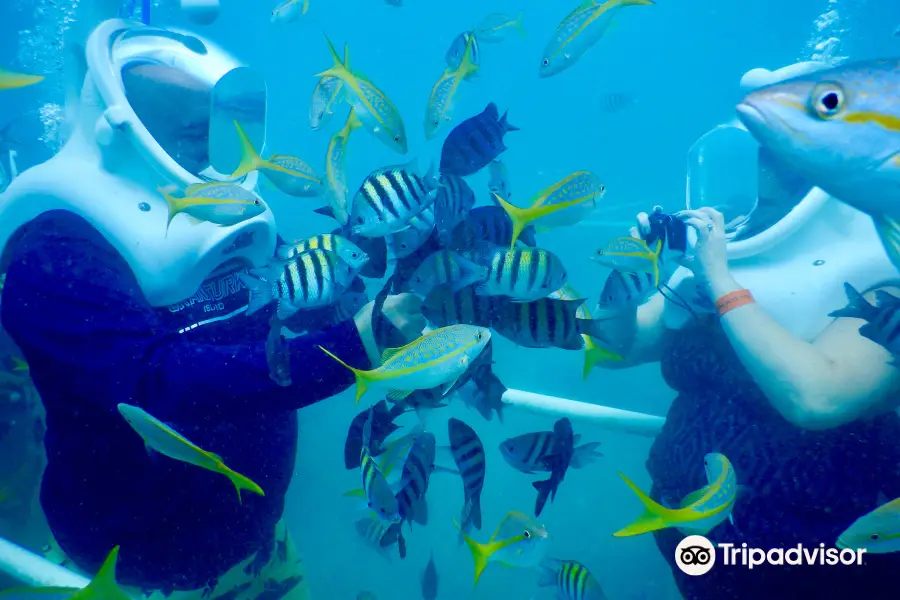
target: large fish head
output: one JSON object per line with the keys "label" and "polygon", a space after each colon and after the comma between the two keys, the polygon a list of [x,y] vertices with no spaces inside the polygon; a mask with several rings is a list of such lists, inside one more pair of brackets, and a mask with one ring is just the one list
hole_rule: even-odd
{"label": "large fish head", "polygon": [[527,464],[528,452],[531,446],[535,434],[524,434],[519,436],[507,439],[499,445],[499,450],[509,464],[517,468],[527,469]]}
{"label": "large fish head", "polygon": [[344,262],[355,270],[361,270],[369,261],[369,256],[360,248],[351,242],[345,241],[337,251],[337,253]]}
{"label": "large fish head", "polygon": [[900,188],[900,60],[879,60],[858,63],[816,72],[761,88],[748,94],[737,107],[738,116],[754,137],[778,158],[804,175],[815,185],[867,212],[885,212],[884,202],[896,202]]}
{"label": "large fish head", "polygon": [[715,482],[722,474],[731,470],[732,466],[729,460],[725,455],[718,453],[709,453],[704,456],[704,467],[708,483]]}
{"label": "large fish head", "polygon": [[894,500],[859,518],[838,537],[836,544],[837,548],[862,549],[870,553],[880,554],[900,551],[900,502]]}
{"label": "large fish head", "polygon": [[465,354],[470,364],[475,361],[490,341],[491,337],[491,332],[488,328],[469,325],[459,327],[465,327],[470,338],[466,349]]}

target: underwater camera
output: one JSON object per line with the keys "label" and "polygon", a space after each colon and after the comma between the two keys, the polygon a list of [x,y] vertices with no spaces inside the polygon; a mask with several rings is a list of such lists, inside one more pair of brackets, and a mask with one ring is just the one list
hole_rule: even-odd
{"label": "underwater camera", "polygon": [[649,215],[650,231],[645,240],[648,246],[654,247],[658,240],[662,239],[664,244],[669,250],[680,253],[686,253],[688,246],[688,235],[686,223],[671,214],[661,213],[654,213]]}

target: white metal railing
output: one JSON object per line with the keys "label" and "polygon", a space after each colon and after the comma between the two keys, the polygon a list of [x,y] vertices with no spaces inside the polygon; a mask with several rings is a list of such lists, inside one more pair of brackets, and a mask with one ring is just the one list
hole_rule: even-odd
{"label": "white metal railing", "polygon": [[61,587],[82,588],[88,585],[89,580],[82,576],[52,562],[7,540],[0,538],[0,572],[13,581],[15,586],[38,587]]}

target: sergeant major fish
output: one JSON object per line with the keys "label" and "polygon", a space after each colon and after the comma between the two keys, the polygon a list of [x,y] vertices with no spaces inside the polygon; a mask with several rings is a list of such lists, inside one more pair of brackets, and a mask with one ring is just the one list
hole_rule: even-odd
{"label": "sergeant major fish", "polygon": [[476,288],[476,293],[480,295],[505,296],[524,302],[544,298],[565,284],[568,276],[562,261],[554,254],[544,249],[520,248],[511,249],[483,247],[480,252],[479,262],[488,266],[489,271],[487,280]]}
{"label": "sergeant major fish", "polygon": [[464,258],[459,254],[449,250],[442,250],[432,254],[424,260],[412,275],[408,284],[409,290],[418,295],[425,297],[438,285],[449,284],[454,292],[468,286],[482,281],[488,277],[488,269]]}
{"label": "sergeant major fish", "polygon": [[426,495],[431,475],[434,469],[436,447],[434,434],[429,433],[422,433],[416,437],[404,463],[401,478],[401,486],[396,495],[400,516],[406,521],[426,525],[428,521],[428,515]]}
{"label": "sergeant major fish", "polygon": [[573,560],[548,559],[540,565],[541,571],[538,585],[542,587],[556,587],[559,600],[608,600],[598,582],[585,566]]}
{"label": "sergeant major fish", "polygon": [[376,517],[386,523],[399,523],[402,517],[399,512],[399,507],[393,491],[379,468],[372,455],[370,449],[372,430],[374,419],[374,407],[371,408],[363,429],[363,436],[360,457],[360,468],[362,476],[363,489],[369,506],[373,511]]}
{"label": "sergeant major fish", "polygon": [[[552,465],[551,461],[555,444],[556,434],[552,431],[540,431],[509,438],[500,444],[500,450],[509,465],[526,474],[542,471],[550,471]],[[595,462],[597,458],[604,456],[597,450],[601,442],[592,442],[575,447],[570,464],[572,468],[581,469]],[[581,436],[576,434],[572,442],[577,444]]]}
{"label": "sergeant major fish", "polygon": [[451,452],[455,463],[462,479],[464,495],[464,504],[460,517],[460,528],[463,533],[468,533],[473,528],[480,530],[482,525],[481,498],[486,472],[486,460],[483,444],[473,429],[462,421],[451,417],[448,421],[448,430]]}
{"label": "sergeant major fish", "polygon": [[[883,290],[876,290],[876,304],[872,305],[851,285],[845,282],[844,287],[849,302],[847,307],[829,313],[829,317],[845,317],[862,319],[867,322],[859,328],[860,335],[882,346],[896,357],[900,355],[900,298],[893,295]],[[895,357],[893,364],[898,364]]]}
{"label": "sergeant major fish", "polygon": [[319,234],[309,238],[278,246],[274,254],[278,260],[289,260],[310,249],[320,249],[335,253],[345,262],[356,270],[361,269],[368,261],[368,255],[354,243],[344,237],[333,234]]}
{"label": "sergeant major fish", "polygon": [[571,423],[568,418],[562,418],[554,424],[553,446],[548,461],[550,469],[550,477],[546,480],[532,482],[537,492],[535,508],[535,516],[539,516],[549,498],[554,500],[559,487],[565,476],[574,455],[574,435]]}
{"label": "sergeant major fish", "polygon": [[506,112],[501,118],[496,104],[490,102],[483,112],[460,123],[449,133],[442,146],[440,165],[440,173],[462,176],[472,175],[485,167],[507,149],[503,139],[506,133],[520,130],[508,122]]}
{"label": "sergeant major fish", "polygon": [[438,230],[440,244],[445,245],[450,244],[455,227],[466,219],[476,202],[475,195],[473,191],[462,177],[447,174],[441,176],[439,187],[434,205],[435,225]]}
{"label": "sergeant major fish", "polygon": [[354,233],[368,237],[380,237],[406,230],[409,226],[409,221],[435,202],[438,183],[431,168],[424,178],[415,173],[415,160],[405,165],[386,167],[375,171],[367,176],[354,198],[349,223]]}

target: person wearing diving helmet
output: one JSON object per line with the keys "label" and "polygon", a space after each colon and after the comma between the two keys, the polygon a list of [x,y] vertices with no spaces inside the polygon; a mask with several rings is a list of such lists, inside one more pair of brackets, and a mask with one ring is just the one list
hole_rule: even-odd
{"label": "person wearing diving helmet", "polygon": [[[156,188],[225,180],[234,167],[216,153],[227,148],[238,117],[261,150],[265,125],[265,86],[258,76],[204,38],[120,20],[108,20],[97,26],[85,44],[86,69],[69,141],[55,158],[21,173],[0,198],[0,272],[7,272],[0,317],[4,328],[22,352],[47,413],[46,468],[39,497],[54,538],[53,555],[72,568],[94,574],[114,546],[119,546],[117,580],[124,586],[191,597],[202,594],[239,600],[260,597],[309,598],[303,566],[281,520],[294,469],[298,432],[297,409],[334,395],[353,384],[353,374],[318,349],[321,345],[355,366],[376,361],[370,305],[349,321],[285,341],[292,383],[285,387],[271,380],[266,350],[271,308],[247,316],[249,293],[239,277],[247,268],[267,265],[278,241],[273,213],[268,209],[235,225],[218,226],[179,215],[168,224],[167,203]],[[221,475],[150,453],[116,408],[121,403],[138,406],[258,484],[266,495],[245,494],[238,504],[231,483]],[[425,325],[412,296],[388,297],[383,312],[405,339],[417,336]],[[235,183],[252,193],[258,176],[253,172]]]}

